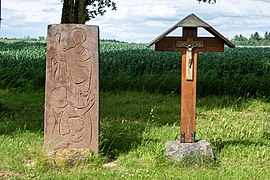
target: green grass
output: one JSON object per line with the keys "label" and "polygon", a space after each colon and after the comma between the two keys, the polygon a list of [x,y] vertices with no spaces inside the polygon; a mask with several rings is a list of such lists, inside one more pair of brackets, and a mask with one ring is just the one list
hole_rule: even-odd
{"label": "green grass", "polygon": [[[0,48],[0,115],[0,178],[23,179],[31,178],[40,179],[202,179],[270,179],[270,75],[270,55],[269,47],[242,47],[234,49],[226,48],[224,53],[199,53],[198,76],[197,139],[205,139],[212,143],[216,157],[215,163],[210,164],[204,163],[194,166],[175,165],[164,157],[163,150],[165,143],[170,140],[179,140],[180,109],[179,104],[180,98],[178,94],[180,77],[181,54],[177,53],[156,52],[152,49],[146,48],[144,44],[138,44],[107,41],[101,41],[100,68],[101,105],[100,152],[99,156],[91,156],[82,164],[69,167],[66,163],[59,165],[46,159],[43,144],[43,126],[45,63],[45,42],[6,41],[0,41]],[[113,160],[118,165],[114,168],[103,168],[102,165]]]}
{"label": "green grass", "polygon": [[[163,155],[163,149],[166,141],[179,139],[179,94],[162,94],[142,92],[101,92],[101,143],[99,156],[91,156],[82,164],[72,167],[58,166],[45,160],[43,145],[43,112],[44,96],[43,92],[35,93],[16,93],[1,89],[0,94],[1,103],[0,108],[0,179],[6,177],[17,179],[33,178],[38,179],[177,179],[270,179],[270,103],[268,98],[241,98],[226,96],[211,96],[198,99],[197,114],[197,139],[206,139],[212,143],[217,158],[214,164],[202,164],[189,167],[176,165],[166,159]],[[114,168],[102,168],[103,164],[113,160],[118,165]]]}

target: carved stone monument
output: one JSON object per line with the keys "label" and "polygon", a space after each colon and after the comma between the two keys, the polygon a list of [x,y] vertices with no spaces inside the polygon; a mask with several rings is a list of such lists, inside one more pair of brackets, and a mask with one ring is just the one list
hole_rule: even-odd
{"label": "carved stone monument", "polygon": [[91,149],[94,153],[98,153],[99,135],[99,30],[97,26],[90,26],[78,24],[60,24],[56,25],[48,25],[46,65],[46,77],[45,100],[45,113],[44,117],[45,121],[44,125],[45,141],[46,148],[51,150],[64,148],[79,149]]}

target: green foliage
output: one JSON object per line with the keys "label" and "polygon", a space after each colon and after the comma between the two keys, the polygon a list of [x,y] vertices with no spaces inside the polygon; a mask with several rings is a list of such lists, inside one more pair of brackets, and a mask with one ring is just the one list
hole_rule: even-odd
{"label": "green foliage", "polygon": [[267,32],[266,30],[264,37],[264,39],[269,40],[270,42],[270,32]]}
{"label": "green foliage", "polygon": [[234,43],[234,44],[242,46],[269,46],[270,44],[270,33],[269,33],[266,31],[263,37],[257,32],[256,31],[253,35],[252,33],[249,38],[245,37],[241,34],[240,35],[236,35],[232,40]]}
{"label": "green foliage", "polygon": [[106,9],[116,10],[116,4],[114,1],[110,0],[62,0],[63,4],[62,13],[61,23],[76,23],[83,24],[87,21],[94,18],[99,15],[104,15],[104,13],[108,10]]}
{"label": "green foliage", "polygon": [[[99,156],[88,156],[83,163],[72,163],[72,167],[66,162],[50,162],[45,154],[43,135],[43,115],[44,93],[19,93],[0,90],[0,98],[6,110],[0,112],[0,127],[5,130],[0,130],[0,179],[131,179],[180,179],[228,179],[269,179],[270,169],[270,139],[265,135],[270,129],[270,108],[269,99],[240,98],[225,96],[221,97],[213,96],[198,98],[196,127],[197,131],[197,140],[205,139],[212,143],[216,159],[215,164],[208,164],[202,163],[194,166],[176,165],[164,158],[164,146],[167,141],[174,140],[179,140],[179,94],[161,94],[141,92],[101,92],[100,98],[101,102],[100,117],[101,142]],[[103,168],[104,164],[113,160],[117,165],[113,168]]]}
{"label": "green foliage", "polygon": [[[151,49],[147,49],[144,44],[131,44],[115,42],[101,42],[101,88],[107,90],[123,90],[130,89],[164,92],[180,92],[180,80],[181,54],[168,52],[156,52]],[[269,82],[270,80],[270,47],[264,47],[254,48],[248,47],[243,47],[234,49],[226,48],[224,53],[200,53],[198,63],[198,94],[202,96],[213,95],[226,95],[247,96],[262,95],[269,96],[270,88]]]}
{"label": "green foliage", "polygon": [[104,15],[105,11],[106,13],[106,8],[110,8],[112,10],[116,10],[116,3],[114,1],[108,0],[88,0],[87,2],[87,6],[89,6],[92,8],[87,9],[87,12],[88,16],[86,20],[87,21],[94,18],[98,15]]}
{"label": "green foliage", "polygon": [[206,2],[210,4],[211,2],[212,4],[216,3],[216,0],[198,0],[196,1],[202,2]]}
{"label": "green foliage", "polygon": [[[143,90],[151,92],[160,92],[167,93],[180,91],[180,80],[181,54],[169,52],[156,52],[152,49],[145,47],[145,44],[140,44],[111,41],[101,41],[100,46],[100,86],[101,90]],[[270,96],[270,47],[239,47],[234,49],[225,48],[225,53],[200,53],[198,60],[198,96],[217,95],[250,96]],[[0,44],[0,88],[5,89],[11,89],[24,91],[43,90],[45,82],[45,43],[41,42],[7,41],[1,41]]]}
{"label": "green foliage", "polygon": [[31,41],[32,42],[20,41],[1,41],[0,44],[1,49],[0,52],[0,88],[8,88],[16,90],[25,90],[29,89],[34,90],[38,90],[44,86],[45,80],[45,71],[44,71],[46,59],[45,58],[45,53],[46,51],[44,42],[36,41],[37,42]]}
{"label": "green foliage", "polygon": [[263,38],[258,34],[260,33],[256,32],[253,34],[252,33],[250,39],[252,40],[256,40],[259,41]]}

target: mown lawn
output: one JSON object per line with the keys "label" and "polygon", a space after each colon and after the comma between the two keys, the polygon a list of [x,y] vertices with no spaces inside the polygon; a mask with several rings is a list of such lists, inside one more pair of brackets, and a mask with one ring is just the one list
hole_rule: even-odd
{"label": "mown lawn", "polygon": [[[176,165],[166,159],[163,155],[163,149],[166,141],[179,139],[179,95],[174,93],[168,94],[153,94],[145,92],[120,91],[114,92],[101,92],[101,137],[100,152],[99,156],[92,156],[87,158],[84,163],[70,167],[65,163],[59,166],[46,160],[43,144],[43,122],[44,96],[43,92],[31,93],[16,93],[0,89],[0,178],[23,179],[122,179],[252,179],[270,179],[270,101],[266,98],[241,98],[226,96],[221,97],[215,96],[210,96],[198,99],[197,114],[197,139],[206,139],[212,143],[216,157],[216,162],[209,164],[203,163],[198,165],[188,166]],[[113,160],[117,165],[113,168],[105,168],[101,166]]]}

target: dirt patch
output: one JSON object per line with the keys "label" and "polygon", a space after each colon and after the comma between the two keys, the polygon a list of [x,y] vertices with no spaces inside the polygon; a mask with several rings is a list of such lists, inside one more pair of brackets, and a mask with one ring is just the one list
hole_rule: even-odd
{"label": "dirt patch", "polygon": [[0,178],[1,180],[4,179],[16,178],[21,179],[29,179],[21,174],[9,171],[0,171]]}

